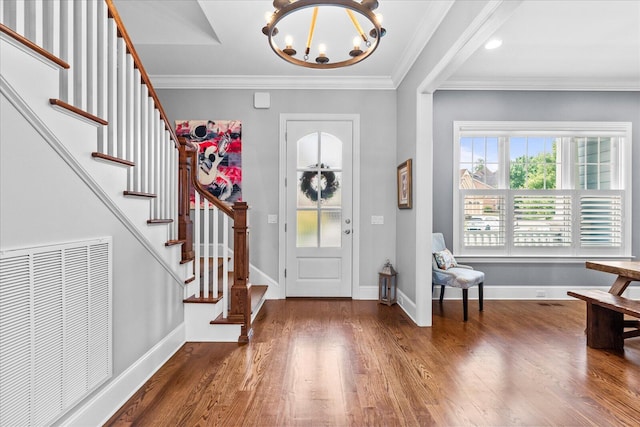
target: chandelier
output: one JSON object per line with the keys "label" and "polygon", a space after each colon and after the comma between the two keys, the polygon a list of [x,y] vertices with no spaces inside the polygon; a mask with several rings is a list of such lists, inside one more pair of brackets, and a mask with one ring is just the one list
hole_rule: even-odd
{"label": "chandelier", "polygon": [[[383,16],[373,12],[378,6],[378,0],[273,0],[274,12],[268,12],[265,16],[267,23],[261,30],[268,38],[269,44],[275,53],[289,63],[309,68],[324,69],[345,67],[360,62],[372,54],[377,48],[381,38],[387,33],[381,25]],[[322,37],[331,38],[334,43],[335,38],[348,32],[353,38],[344,37],[344,42],[340,46],[334,45],[327,46]],[[306,42],[303,51],[299,53],[294,47],[294,40],[299,44],[306,34]],[[364,21],[364,27],[371,30],[366,32],[360,22]],[[298,34],[290,34],[296,30],[300,30]],[[330,61],[330,56],[339,58]],[[315,44],[314,35],[319,42]],[[321,23],[324,29],[319,30]],[[293,37],[300,37],[296,41]],[[304,30],[299,29],[304,25]]]}

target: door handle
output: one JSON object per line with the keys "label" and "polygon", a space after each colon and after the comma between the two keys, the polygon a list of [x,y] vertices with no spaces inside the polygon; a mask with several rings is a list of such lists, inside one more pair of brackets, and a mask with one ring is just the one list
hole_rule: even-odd
{"label": "door handle", "polygon": [[349,230],[345,230],[344,233],[348,235],[349,234],[351,233],[351,230],[347,229]]}

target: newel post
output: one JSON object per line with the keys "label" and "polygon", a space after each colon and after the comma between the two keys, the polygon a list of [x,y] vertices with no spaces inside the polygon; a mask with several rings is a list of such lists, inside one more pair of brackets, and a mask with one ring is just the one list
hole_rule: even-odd
{"label": "newel post", "polygon": [[234,240],[234,281],[231,290],[231,308],[228,316],[229,320],[238,321],[242,321],[243,325],[239,342],[248,342],[252,331],[251,326],[251,311],[250,288],[248,281],[249,277],[249,257],[247,215],[248,205],[244,202],[236,202],[233,206],[234,216],[233,220]]}
{"label": "newel post", "polygon": [[189,261],[194,259],[195,255],[193,248],[193,224],[190,215],[190,195],[193,152],[196,150],[188,142],[186,138],[179,138],[179,161],[178,184],[178,239],[185,241],[182,245],[182,261]]}

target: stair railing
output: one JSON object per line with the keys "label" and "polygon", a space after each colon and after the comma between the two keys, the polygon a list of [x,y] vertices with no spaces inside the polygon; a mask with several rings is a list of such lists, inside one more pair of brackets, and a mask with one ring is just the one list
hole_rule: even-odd
{"label": "stair railing", "polygon": [[97,1],[93,0],[1,0],[0,6],[1,31],[24,45],[32,44],[42,49],[42,54],[60,66],[60,97],[48,100],[55,107],[80,116],[98,126],[98,146],[92,157],[127,167],[127,185],[123,196],[143,197],[151,200],[149,224],[168,224],[167,242],[177,242],[177,224],[174,220],[177,216],[177,139],[112,0]]}
{"label": "stair railing", "polygon": [[[183,260],[195,259],[194,276],[186,290],[188,294],[204,300],[216,295],[218,291],[218,259],[222,257],[222,299],[223,307],[222,318],[232,323],[242,324],[239,342],[247,342],[251,334],[251,309],[249,277],[248,205],[244,202],[236,202],[232,205],[224,203],[210,193],[197,179],[198,155],[198,148],[185,138],[179,137],[180,150],[179,183],[179,214],[178,227],[180,239],[185,241],[182,252]],[[229,221],[233,222],[233,281],[230,290],[227,281],[229,275],[229,236]],[[189,214],[191,210],[190,194],[192,187],[194,191],[193,215]],[[209,259],[213,259],[213,268],[209,269]]]}
{"label": "stair railing", "polygon": [[[239,202],[232,207],[224,205],[200,186],[193,174],[182,169],[183,160],[197,166],[196,153],[179,153],[182,149],[146,72],[112,0],[0,0],[0,32],[45,57],[60,68],[60,95],[48,101],[54,106],[96,124],[98,133],[98,147],[91,157],[121,165],[128,170],[127,189],[123,191],[124,196],[149,198],[151,202],[149,224],[167,224],[167,245],[183,244],[182,263],[198,260],[194,251],[193,226],[189,219],[189,188],[184,188],[190,181],[207,206],[213,206],[233,221],[234,239],[234,278],[230,293],[230,308],[224,312],[230,321],[243,322],[242,334],[239,341],[247,341],[251,332],[248,272],[247,205]],[[195,245],[195,250],[208,250],[209,245],[199,244]],[[221,246],[226,249],[230,246],[223,242]],[[218,243],[212,246],[217,251]]]}

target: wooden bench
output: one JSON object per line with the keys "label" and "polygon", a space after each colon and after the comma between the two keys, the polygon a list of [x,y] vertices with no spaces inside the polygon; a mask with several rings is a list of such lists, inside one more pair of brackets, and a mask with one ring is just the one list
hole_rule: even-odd
{"label": "wooden bench", "polygon": [[[607,292],[598,290],[581,290],[579,291],[568,291],[567,295],[584,300],[587,304],[587,325],[586,329],[587,339],[587,345],[592,348],[622,350],[624,345],[624,339],[640,336],[640,322],[635,320],[624,321],[624,314],[640,319],[640,301],[630,299]],[[625,332],[625,328],[633,328],[635,329]]]}

